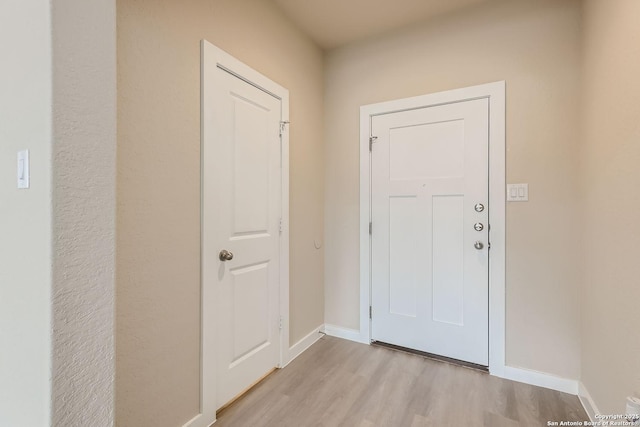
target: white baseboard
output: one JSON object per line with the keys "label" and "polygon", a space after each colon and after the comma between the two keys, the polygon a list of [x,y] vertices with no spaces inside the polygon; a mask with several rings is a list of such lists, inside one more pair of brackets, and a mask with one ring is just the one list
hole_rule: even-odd
{"label": "white baseboard", "polygon": [[576,395],[578,394],[578,381],[561,377],[546,373],[527,369],[508,366],[505,366],[503,373],[500,377],[511,380],[537,386]]}
{"label": "white baseboard", "polygon": [[578,396],[581,403],[586,412],[589,417],[590,421],[595,422],[596,420],[595,415],[600,413],[596,405],[588,391],[585,385],[581,381],[578,384],[579,389]]}
{"label": "white baseboard", "polygon": [[214,415],[214,420],[212,421],[205,421],[203,414],[199,414],[196,416],[185,424],[184,423],[183,427],[210,427],[214,425],[216,423],[215,414]]}
{"label": "white baseboard", "polygon": [[192,419],[183,425],[183,427],[190,427],[194,426],[196,422],[200,419],[202,415],[200,414],[198,414]]}
{"label": "white baseboard", "polygon": [[[501,369],[497,369],[490,374],[503,378],[550,389],[574,395],[578,395],[590,418],[594,422],[594,416],[598,412],[594,403],[583,384],[577,380],[569,379],[543,372],[510,366],[505,366]],[[290,348],[291,361],[316,341],[320,338],[313,336],[319,331],[331,336],[365,344],[370,344],[369,338],[361,333],[361,331],[329,324],[326,324],[317,328],[307,336]]]}
{"label": "white baseboard", "polygon": [[345,328],[329,324],[324,324],[324,331],[327,335],[344,339],[365,344],[370,344],[368,337],[363,336],[361,331],[353,329]]}
{"label": "white baseboard", "polygon": [[320,325],[313,330],[307,335],[289,348],[288,355],[287,359],[285,363],[282,367],[283,368],[293,361],[296,358],[322,337],[321,331],[324,325]]}

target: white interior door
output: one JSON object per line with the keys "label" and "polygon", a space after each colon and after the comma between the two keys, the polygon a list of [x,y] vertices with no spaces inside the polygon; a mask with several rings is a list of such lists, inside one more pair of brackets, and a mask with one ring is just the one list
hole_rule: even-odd
{"label": "white interior door", "polygon": [[371,169],[371,220],[372,339],[482,365],[488,366],[488,195],[488,99],[479,99],[374,116],[371,121],[371,133],[377,138],[372,146]]}
{"label": "white interior door", "polygon": [[[205,314],[214,308],[215,343],[207,336],[203,338],[205,346],[214,346],[216,355],[216,408],[220,408],[277,366],[280,356],[279,305],[279,254],[281,203],[281,146],[280,141],[281,99],[219,67],[209,67],[205,72],[214,74],[210,80],[215,84],[206,88],[205,95],[211,97],[203,102],[210,107],[203,110],[203,119],[206,129],[203,150],[203,238],[204,292],[210,292],[214,286],[215,299],[208,299],[215,307],[204,307]],[[214,362],[204,352],[203,368]]]}

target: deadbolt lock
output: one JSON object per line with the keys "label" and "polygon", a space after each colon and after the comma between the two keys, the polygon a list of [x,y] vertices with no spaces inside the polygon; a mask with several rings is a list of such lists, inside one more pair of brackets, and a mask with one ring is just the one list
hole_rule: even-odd
{"label": "deadbolt lock", "polygon": [[479,222],[474,224],[474,229],[477,231],[482,231],[484,228],[483,224]]}
{"label": "deadbolt lock", "polygon": [[483,212],[484,210],[484,205],[479,203],[475,205],[474,208],[476,212]]}

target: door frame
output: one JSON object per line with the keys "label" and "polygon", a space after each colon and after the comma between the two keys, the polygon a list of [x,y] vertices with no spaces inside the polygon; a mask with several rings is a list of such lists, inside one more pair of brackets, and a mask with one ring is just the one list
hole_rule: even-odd
{"label": "door frame", "polygon": [[369,233],[369,224],[371,220],[371,154],[370,149],[371,121],[374,116],[409,110],[486,98],[489,103],[489,217],[490,231],[489,240],[491,245],[489,260],[489,369],[491,374],[503,377],[505,369],[505,224],[505,191],[506,187],[505,166],[505,113],[505,81],[491,83],[408,98],[367,105],[360,107],[360,315],[360,329],[356,340],[367,344],[371,343],[371,322],[369,316],[369,308],[371,304],[371,237]]}
{"label": "door frame", "polygon": [[[185,427],[208,427],[216,420],[217,400],[217,314],[213,308],[218,296],[218,288],[213,286],[206,286],[217,274],[216,260],[219,248],[209,246],[203,237],[206,225],[204,221],[217,208],[205,200],[205,174],[209,166],[206,158],[203,154],[213,133],[204,119],[211,108],[209,100],[213,97],[213,89],[218,82],[211,71],[219,68],[230,73],[261,90],[281,100],[281,122],[289,123],[289,93],[287,89],[279,85],[206,40],[201,40],[201,217],[201,306],[200,413],[186,424]],[[279,259],[280,276],[279,287],[279,313],[281,325],[279,333],[279,367],[286,366],[289,358],[289,133],[287,127],[281,125],[281,225]],[[203,364],[204,359],[209,361],[208,365]]]}

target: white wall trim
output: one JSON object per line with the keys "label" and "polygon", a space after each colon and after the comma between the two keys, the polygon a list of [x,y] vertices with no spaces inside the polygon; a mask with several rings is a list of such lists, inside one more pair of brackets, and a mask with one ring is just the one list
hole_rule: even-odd
{"label": "white wall trim", "polygon": [[537,386],[575,395],[578,395],[578,381],[557,376],[547,373],[517,367],[505,366],[502,375],[496,375],[502,378]]}
{"label": "white wall trim", "polygon": [[366,344],[370,344],[370,340],[368,334],[363,334],[361,330],[357,330],[348,328],[344,328],[339,326],[328,324],[324,324],[324,333],[327,335],[352,341]]}
{"label": "white wall trim", "polygon": [[[446,91],[432,94],[362,106],[360,110],[360,311],[360,330],[347,335],[358,337],[354,341],[369,342],[371,337],[369,316],[370,294],[370,252],[370,237],[368,227],[371,216],[370,201],[370,161],[369,142],[371,117],[375,115],[429,106],[482,98],[489,99],[489,222],[491,226],[490,237],[491,249],[489,261],[489,367],[492,374],[502,376],[505,369],[505,223],[505,190],[506,186],[505,169],[506,144],[505,137],[505,81],[501,81],[471,87]],[[346,336],[341,337],[351,339]]]}
{"label": "white wall trim", "polygon": [[320,325],[315,328],[311,332],[289,348],[287,362],[280,368],[284,368],[305,351],[322,338],[322,331],[325,325]]}
{"label": "white wall trim", "polygon": [[[182,427],[193,427],[197,425],[202,425],[204,426],[206,424],[202,424],[203,416],[202,414],[198,414],[193,418],[183,425]],[[208,426],[215,424],[215,420]],[[196,424],[199,423],[201,424]]]}
{"label": "white wall trim", "polygon": [[601,414],[596,405],[593,399],[587,389],[585,385],[580,381],[578,384],[578,396],[581,403],[591,422],[597,421],[596,414]]}
{"label": "white wall trim", "polygon": [[[217,273],[205,260],[217,257],[217,248],[209,248],[203,238],[201,244],[201,282],[202,304],[201,326],[202,332],[201,357],[201,375],[200,414],[187,423],[184,427],[207,427],[216,421],[217,397],[216,385],[217,381],[216,362],[217,354],[216,312],[206,307],[214,307],[217,300],[217,291],[215,287],[204,286],[208,277],[214,277]],[[220,67],[281,100],[281,120],[289,122],[289,91],[207,41],[202,39],[201,46],[201,117],[209,117],[206,113],[210,107],[206,100],[212,99],[215,82],[210,71]],[[280,235],[280,271],[279,312],[282,322],[282,328],[280,332],[280,356],[278,366],[287,365],[289,354],[289,134],[287,128],[282,135],[282,162],[281,205],[282,231]],[[201,218],[205,218],[214,207],[207,204],[204,194],[205,157],[201,155],[202,185]],[[203,152],[208,137],[205,120],[201,118],[201,142]],[[201,234],[205,235],[205,224],[203,220]],[[209,363],[204,365],[203,361],[208,359]]]}

